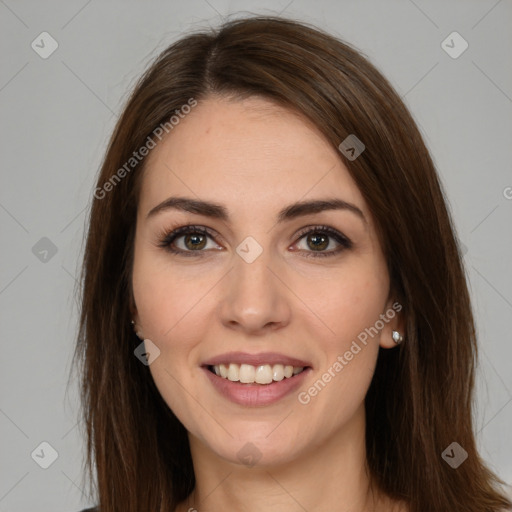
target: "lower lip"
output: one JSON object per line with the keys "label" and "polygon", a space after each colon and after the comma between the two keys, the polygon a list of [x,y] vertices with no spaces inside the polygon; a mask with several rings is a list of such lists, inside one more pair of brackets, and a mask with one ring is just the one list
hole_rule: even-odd
{"label": "lower lip", "polygon": [[209,370],[208,368],[202,367],[210,381],[218,392],[226,398],[237,404],[247,406],[261,406],[273,404],[291,393],[301,386],[306,376],[311,370],[311,368],[307,368],[300,373],[289,378],[263,385],[259,384],[246,384],[238,382],[233,382],[217,375]]}

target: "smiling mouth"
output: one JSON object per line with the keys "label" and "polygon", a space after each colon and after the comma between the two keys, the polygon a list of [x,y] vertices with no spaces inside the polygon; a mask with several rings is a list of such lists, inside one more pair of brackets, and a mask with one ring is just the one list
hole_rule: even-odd
{"label": "smiling mouth", "polygon": [[219,377],[232,382],[237,382],[245,384],[258,384],[265,385],[281,381],[285,379],[291,379],[310,367],[295,367],[290,365],[276,364],[271,365],[267,364],[255,366],[247,364],[243,364],[229,363],[230,364],[208,365],[207,369]]}

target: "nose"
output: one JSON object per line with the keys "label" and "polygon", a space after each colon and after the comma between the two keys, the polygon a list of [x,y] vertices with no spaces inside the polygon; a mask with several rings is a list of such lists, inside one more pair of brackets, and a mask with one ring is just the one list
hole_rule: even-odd
{"label": "nose", "polygon": [[254,335],[261,335],[284,327],[289,324],[291,315],[290,300],[291,290],[286,286],[282,268],[280,272],[277,262],[272,262],[268,251],[264,252],[250,264],[237,254],[234,256],[233,267],[223,280],[223,291],[219,308],[219,315],[224,326],[246,333]]}

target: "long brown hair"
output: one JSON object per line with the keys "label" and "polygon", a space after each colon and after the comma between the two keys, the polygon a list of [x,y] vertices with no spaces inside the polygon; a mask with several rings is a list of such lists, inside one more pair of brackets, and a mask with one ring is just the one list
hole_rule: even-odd
{"label": "long brown hair", "polygon": [[[130,325],[131,275],[137,201],[145,158],[131,168],[125,166],[153,132],[192,98],[199,102],[214,94],[236,98],[260,95],[301,113],[312,121],[336,149],[352,133],[365,143],[365,151],[354,161],[339,153],[371,210],[387,262],[394,296],[405,308],[407,340],[395,350],[380,350],[375,374],[365,400],[367,419],[366,442],[368,463],[372,478],[388,496],[408,502],[411,512],[494,512],[512,505],[499,490],[500,480],[487,467],[477,452],[472,414],[474,379],[477,350],[475,328],[463,264],[441,183],[417,127],[401,99],[377,69],[349,45],[309,25],[278,17],[253,17],[226,22],[220,29],[191,34],[175,42],[160,54],[138,82],[113,132],[100,173],[90,213],[82,274],[80,327],[74,359],[81,376],[81,393],[87,450],[85,465],[102,512],[170,511],[194,489],[195,479],[186,430],[161,397],[147,368],[132,353],[138,341]],[[455,470],[440,454],[455,441],[468,453],[468,458]]]}

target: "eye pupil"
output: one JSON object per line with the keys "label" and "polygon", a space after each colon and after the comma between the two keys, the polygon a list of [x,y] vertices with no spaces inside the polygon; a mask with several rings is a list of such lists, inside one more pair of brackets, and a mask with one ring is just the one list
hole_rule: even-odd
{"label": "eye pupil", "polygon": [[[185,243],[188,249],[196,250],[198,249],[202,249],[205,245],[205,243],[206,239],[204,235],[195,233],[196,234],[190,234],[185,236]],[[191,246],[188,242],[192,242]]]}
{"label": "eye pupil", "polygon": [[317,249],[324,249],[328,246],[329,242],[329,237],[322,235],[315,234],[308,237],[308,241],[313,241],[313,245],[310,247]]}

